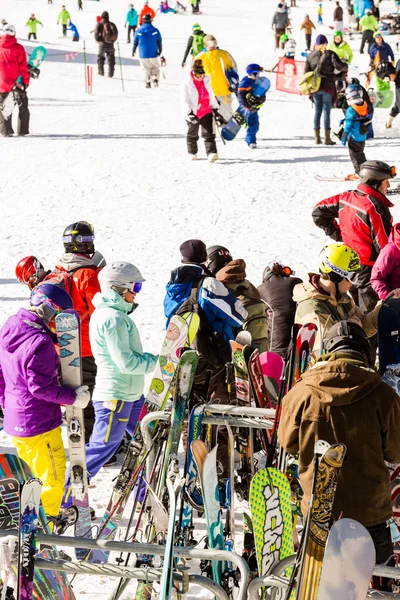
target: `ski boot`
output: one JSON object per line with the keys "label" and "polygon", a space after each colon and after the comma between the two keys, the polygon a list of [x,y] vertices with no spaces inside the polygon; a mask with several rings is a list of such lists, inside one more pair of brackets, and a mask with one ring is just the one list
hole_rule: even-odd
{"label": "ski boot", "polygon": [[153,82],[153,87],[158,88],[159,84],[159,83],[157,79],[154,79]]}
{"label": "ski boot", "polygon": [[151,82],[146,82],[145,87],[147,88],[151,88]]}

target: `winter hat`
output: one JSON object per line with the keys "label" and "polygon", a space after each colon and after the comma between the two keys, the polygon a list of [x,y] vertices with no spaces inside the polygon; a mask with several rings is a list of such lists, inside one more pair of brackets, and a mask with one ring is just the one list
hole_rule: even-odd
{"label": "winter hat", "polygon": [[316,43],[315,41],[316,46],[325,45],[323,44],[328,44],[328,41],[325,35],[321,34],[319,34],[316,39]]}
{"label": "winter hat", "polygon": [[101,13],[101,18],[103,19],[107,19],[108,21],[109,17],[109,13],[107,11],[103,11],[102,15]]}
{"label": "winter hat", "polygon": [[201,25],[200,27],[199,23],[195,23],[192,28],[193,33],[194,32],[197,31],[201,31]]}
{"label": "winter hat", "polygon": [[207,259],[207,255],[206,246],[201,240],[195,239],[191,239],[193,240],[188,240],[181,244],[179,250],[181,254],[181,259],[182,263],[194,263],[201,264],[205,263]]}
{"label": "winter hat", "polygon": [[377,31],[376,33],[375,31],[374,38],[376,39],[378,37],[382,37],[382,36],[381,32]]}
{"label": "winter hat", "polygon": [[212,47],[216,47],[217,43],[217,42],[216,38],[212,35],[206,35],[203,40],[206,47],[207,46]]}

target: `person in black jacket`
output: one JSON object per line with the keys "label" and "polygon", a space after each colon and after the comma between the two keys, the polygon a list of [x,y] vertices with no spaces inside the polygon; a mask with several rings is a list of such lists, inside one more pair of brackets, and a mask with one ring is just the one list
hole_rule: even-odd
{"label": "person in black jacket", "polygon": [[336,95],[335,80],[339,79],[343,79],[348,70],[348,65],[342,61],[333,51],[327,50],[328,39],[322,33],[316,37],[316,49],[309,54],[306,61],[305,69],[305,73],[313,71],[319,66],[319,74],[321,78],[321,84],[319,90],[311,95],[315,110],[314,117],[314,126],[315,144],[322,144],[320,133],[320,124],[322,112],[324,112],[325,145],[335,145],[330,136],[331,125],[330,122],[330,114],[333,106],[333,102]]}
{"label": "person in black jacket", "polygon": [[270,351],[275,352],[285,358],[290,341],[291,335],[291,330],[294,323],[296,308],[296,304],[293,300],[293,290],[296,285],[303,282],[300,278],[294,277],[294,271],[289,267],[276,262],[271,265],[267,266],[263,274],[263,283],[257,288],[262,300],[267,304],[268,325],[270,345]]}
{"label": "person in black jacket", "polygon": [[115,67],[115,52],[114,43],[118,36],[118,31],[115,24],[110,22],[108,12],[104,11],[101,16],[101,21],[97,23],[94,34],[95,39],[99,44],[98,57],[97,61],[98,65],[98,74],[104,77],[104,70],[105,58],[107,55],[108,61],[108,76],[113,78]]}

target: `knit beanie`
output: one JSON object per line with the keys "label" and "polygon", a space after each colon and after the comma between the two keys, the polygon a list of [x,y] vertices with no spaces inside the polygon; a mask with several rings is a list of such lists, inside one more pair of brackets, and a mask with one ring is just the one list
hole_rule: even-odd
{"label": "knit beanie", "polygon": [[188,240],[181,244],[180,249],[182,263],[192,263],[201,264],[205,263],[207,259],[207,255],[206,246],[201,240],[195,239],[191,239],[193,240]]}
{"label": "knit beanie", "polygon": [[325,35],[321,34],[319,34],[316,39],[316,43],[315,41],[316,46],[325,45],[323,44],[328,44],[328,41]]}

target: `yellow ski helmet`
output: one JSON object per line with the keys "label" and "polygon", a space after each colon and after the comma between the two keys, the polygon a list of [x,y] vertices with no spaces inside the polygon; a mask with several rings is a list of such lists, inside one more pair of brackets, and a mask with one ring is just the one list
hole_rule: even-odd
{"label": "yellow ski helmet", "polygon": [[341,243],[333,243],[324,247],[320,254],[320,260],[319,269],[322,274],[331,275],[335,274],[342,278],[349,278],[350,274],[360,270],[360,260],[358,254],[349,247]]}

